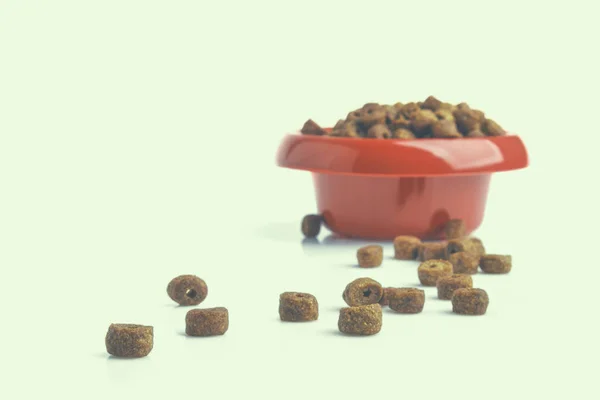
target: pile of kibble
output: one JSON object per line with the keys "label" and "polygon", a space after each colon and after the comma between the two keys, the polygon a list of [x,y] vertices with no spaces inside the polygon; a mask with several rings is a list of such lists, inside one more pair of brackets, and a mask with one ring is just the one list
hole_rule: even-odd
{"label": "pile of kibble", "polygon": [[[505,274],[512,270],[512,255],[487,254],[481,239],[466,236],[465,222],[457,218],[449,221],[443,226],[446,240],[437,242],[422,242],[419,238],[412,236],[399,236],[394,239],[394,258],[401,260],[416,260],[421,262],[416,271],[422,286],[436,287],[439,300],[451,300],[453,313],[465,315],[482,315],[486,313],[489,302],[489,297],[485,290],[473,287],[472,275],[477,273],[479,268],[485,273],[496,274]],[[423,290],[416,288],[404,288],[384,287],[377,281],[367,277],[357,279],[347,285],[342,297],[349,307],[341,308],[337,327],[343,333],[357,335],[372,335],[378,333],[382,326],[382,307],[387,306],[397,313],[410,314],[419,313],[424,309],[425,295]],[[369,245],[357,249],[357,259],[359,267],[370,268],[381,266],[383,259],[383,248],[379,245]],[[319,234],[323,220],[320,215],[306,215],[302,221],[301,230],[306,237],[313,238]]]}
{"label": "pile of kibble", "polygon": [[326,130],[310,119],[306,122],[301,130],[301,134],[338,137],[388,139],[445,138],[500,136],[506,135],[505,130],[493,120],[488,118],[482,111],[471,108],[466,102],[455,105],[441,101],[430,95],[424,102],[397,103],[393,105],[383,105],[376,103],[368,103],[356,110],[350,112],[344,120],[339,120],[331,130]]}

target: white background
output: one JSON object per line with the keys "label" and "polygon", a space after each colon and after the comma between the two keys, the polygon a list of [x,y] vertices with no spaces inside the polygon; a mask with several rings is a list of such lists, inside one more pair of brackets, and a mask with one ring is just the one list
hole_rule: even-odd
{"label": "white background", "polygon": [[[597,194],[598,126],[598,10],[594,1],[544,2],[335,2],[69,1],[4,1],[0,1],[0,256],[2,292],[0,399],[62,398],[259,398],[263,399],[328,398],[597,398],[598,320]],[[532,158],[529,169],[494,175],[485,220],[478,232],[490,252],[513,254],[515,268],[508,276],[474,276],[475,285],[486,289],[492,299],[487,316],[471,318],[449,315],[450,303],[435,299],[435,290],[427,288],[423,314],[407,316],[385,313],[382,333],[365,339],[337,335],[337,314],[346,282],[368,275],[391,287],[417,284],[416,263],[385,260],[381,267],[368,272],[352,266],[358,243],[332,242],[304,247],[298,226],[302,215],[316,210],[309,173],[276,169],[273,159],[282,134],[297,129],[309,117],[327,126],[363,103],[420,100],[431,94],[450,102],[468,101],[523,138]],[[183,336],[185,308],[175,306],[164,292],[171,277],[192,272],[207,280],[210,295],[202,306],[226,306],[230,311],[230,330],[222,337],[200,339]],[[105,352],[104,334],[112,321],[154,325],[156,346],[148,358],[136,360],[111,359]],[[322,309],[318,322],[285,325],[277,319],[278,294],[291,290],[315,293]],[[392,256],[391,244],[385,243],[385,256]]]}

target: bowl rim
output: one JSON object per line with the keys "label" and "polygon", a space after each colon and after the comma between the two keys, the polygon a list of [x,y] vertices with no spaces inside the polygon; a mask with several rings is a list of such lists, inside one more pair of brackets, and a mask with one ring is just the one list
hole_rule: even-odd
{"label": "bowl rim", "polygon": [[448,139],[442,138],[400,139],[373,139],[304,135],[299,132],[284,135],[277,152],[276,161],[278,166],[286,168],[304,170],[316,173],[375,176],[400,176],[410,177],[476,175],[521,169],[529,166],[529,157],[523,141],[518,135],[510,134],[494,137]]}

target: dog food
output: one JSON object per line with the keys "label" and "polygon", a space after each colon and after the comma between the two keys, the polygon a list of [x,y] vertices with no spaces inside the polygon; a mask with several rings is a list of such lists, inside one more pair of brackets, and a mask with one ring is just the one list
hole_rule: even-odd
{"label": "dog food", "polygon": [[466,239],[470,242],[473,253],[480,257],[486,254],[486,251],[482,241],[479,238],[473,237]]}
{"label": "dog food", "polygon": [[199,336],[203,337],[208,336],[223,335],[228,330],[229,324],[229,319],[228,310],[223,307],[215,307],[217,308],[196,309],[190,310],[186,315],[186,334],[189,336]]}
{"label": "dog food", "polygon": [[147,356],[153,348],[153,327],[133,324],[111,324],[105,338],[106,351],[113,356],[127,358],[137,358]]}
{"label": "dog food", "polygon": [[481,257],[479,264],[483,272],[487,273],[498,274],[502,274],[509,273],[512,268],[512,256],[508,255],[491,255],[485,255]]}
{"label": "dog food", "polygon": [[397,103],[393,105],[383,105],[376,103],[367,103],[360,108],[348,113],[346,119],[338,121],[329,133],[309,118],[301,129],[301,134],[308,135],[359,138],[384,139],[449,138],[500,136],[507,134],[503,128],[494,121],[486,117],[483,112],[472,108],[466,103],[455,105],[443,102],[430,95],[424,102]]}
{"label": "dog food", "polygon": [[383,295],[383,289],[380,283],[370,278],[358,278],[347,285],[342,296],[345,302],[351,307],[356,306],[373,304],[378,303]]}
{"label": "dog food", "polygon": [[416,288],[398,288],[389,292],[389,308],[399,313],[412,314],[419,313],[423,310],[425,299],[424,291]]}
{"label": "dog food", "polygon": [[467,238],[463,238],[459,239],[452,239],[447,242],[446,251],[446,259],[450,257],[452,254],[460,252],[466,252],[472,254],[476,256],[478,255],[478,248],[476,243],[471,240]]}
{"label": "dog food", "polygon": [[357,251],[357,257],[359,266],[365,268],[376,267],[381,265],[383,258],[383,250],[382,246],[378,245],[369,245],[359,248]]}
{"label": "dog food", "polygon": [[472,279],[470,275],[460,274],[452,274],[454,275],[440,277],[437,281],[436,287],[437,285],[438,298],[444,300],[451,300],[453,294],[455,290],[462,288],[472,288],[473,284]]}
{"label": "dog food", "polygon": [[425,261],[435,259],[446,259],[447,247],[446,242],[426,242],[422,243],[419,249],[419,261]]}
{"label": "dog food", "polygon": [[296,322],[313,321],[318,319],[319,313],[317,299],[312,295],[307,293],[289,292],[285,292],[280,295],[279,302],[279,313],[281,321]]}
{"label": "dog food", "polygon": [[308,238],[313,238],[317,236],[320,232],[322,221],[322,217],[319,215],[310,214],[305,216],[302,221],[301,226],[301,230],[304,236]]}
{"label": "dog food", "polygon": [[453,268],[453,272],[456,274],[475,274],[478,272],[479,264],[479,257],[473,254],[465,252],[452,253],[448,258],[448,261],[452,264]]}
{"label": "dog food", "polygon": [[205,281],[194,275],[182,275],[175,278],[168,284],[167,291],[168,294],[171,299],[181,305],[187,306],[200,304],[207,297],[208,291]]}
{"label": "dog food", "polygon": [[378,304],[371,304],[369,305],[365,305],[353,307],[347,307],[340,309],[339,316],[338,327],[341,332],[352,335],[374,335],[381,331],[382,323],[382,307]]}
{"label": "dog food", "polygon": [[444,228],[446,239],[450,240],[455,239],[459,239],[465,237],[466,229],[464,221],[460,219],[452,219],[446,223]]}
{"label": "dog food", "polygon": [[422,243],[420,239],[416,237],[412,236],[399,236],[394,239],[393,245],[394,243],[395,257],[396,259],[405,260],[414,260],[418,257],[419,249]]}
{"label": "dog food", "polygon": [[449,261],[443,260],[439,260],[435,259],[422,262],[418,268],[418,276],[420,281],[422,285],[427,286],[436,286],[437,281],[440,277],[452,275],[453,272],[452,265]]}
{"label": "dog food", "polygon": [[454,313],[466,315],[485,315],[489,302],[488,294],[483,289],[467,288],[462,288],[454,291],[451,301],[452,301],[452,309]]}
{"label": "dog food", "polygon": [[379,304],[383,307],[388,306],[389,304],[390,293],[393,291],[398,290],[398,288],[393,288],[387,287],[389,288],[383,288],[383,294],[380,300],[379,299]]}

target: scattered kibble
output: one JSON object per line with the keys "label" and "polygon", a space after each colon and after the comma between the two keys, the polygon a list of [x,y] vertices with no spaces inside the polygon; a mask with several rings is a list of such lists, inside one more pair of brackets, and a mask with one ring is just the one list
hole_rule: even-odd
{"label": "scattered kibble", "polygon": [[456,274],[475,274],[478,272],[479,264],[479,257],[473,254],[465,252],[452,253],[448,258],[448,260],[453,266],[453,272]]}
{"label": "scattered kibble", "polygon": [[389,288],[383,288],[383,293],[381,299],[379,300],[379,304],[383,307],[388,306],[389,304],[389,297],[391,292],[395,290],[396,290],[396,288],[392,288],[388,287]]}
{"label": "scattered kibble", "polygon": [[389,308],[399,313],[412,314],[419,313],[423,310],[425,299],[424,291],[416,288],[398,288],[389,292]]}
{"label": "scattered kibble", "polygon": [[462,288],[454,291],[451,301],[452,301],[452,309],[454,313],[466,315],[481,315],[485,314],[489,303],[489,297],[485,290],[473,288]]}
{"label": "scattered kibble", "polygon": [[418,257],[419,249],[422,243],[420,239],[414,236],[399,236],[394,239],[393,245],[394,243],[395,257],[396,259],[405,260],[414,260]]}
{"label": "scattered kibble", "polygon": [[486,254],[486,251],[482,241],[478,238],[474,237],[471,237],[467,239],[470,242],[471,246],[471,251],[475,254],[476,254],[478,258]]}
{"label": "scattered kibble", "polygon": [[207,297],[208,289],[205,281],[194,275],[182,275],[175,278],[168,284],[167,291],[168,294],[171,299],[181,305],[187,306],[200,304]]}
{"label": "scattered kibble", "polygon": [[111,324],[105,338],[106,351],[113,356],[127,358],[137,358],[147,356],[153,348],[153,327],[134,324]]}
{"label": "scattered kibble", "polygon": [[440,277],[452,275],[453,271],[452,269],[452,265],[449,261],[443,260],[429,260],[421,263],[418,269],[418,276],[420,281],[422,285],[427,286],[436,286],[437,281]]}
{"label": "scattered kibble", "polygon": [[374,335],[381,331],[382,323],[382,307],[378,304],[372,304],[368,305],[365,305],[353,307],[347,307],[340,309],[338,323],[338,327],[341,332],[352,335]]}
{"label": "scattered kibble", "polygon": [[378,245],[369,245],[359,248],[357,251],[357,257],[359,266],[365,268],[376,267],[381,265],[383,258],[383,250],[382,246]]}
{"label": "scattered kibble", "polygon": [[380,283],[370,278],[358,278],[347,285],[342,296],[345,302],[351,307],[356,306],[373,304],[378,303],[383,295],[383,289]]}
{"label": "scattered kibble", "polygon": [[502,274],[509,273],[512,268],[512,256],[508,255],[499,255],[489,254],[481,257],[480,262],[480,267],[483,272],[487,273],[498,274]]}
{"label": "scattered kibble", "polygon": [[425,261],[435,259],[446,259],[446,250],[447,246],[446,242],[426,242],[422,243],[419,249],[419,255],[418,259],[421,261]]}
{"label": "scattered kibble", "polygon": [[228,310],[223,307],[215,307],[217,308],[196,309],[190,310],[186,315],[186,334],[189,336],[199,336],[203,337],[208,336],[223,335],[228,330],[229,324],[229,319]]}
{"label": "scattered kibble", "polygon": [[301,230],[305,237],[309,238],[313,238],[317,236],[320,232],[322,221],[322,217],[319,215],[310,214],[305,216],[302,221]]}
{"label": "scattered kibble", "polygon": [[447,240],[455,239],[459,239],[464,237],[466,232],[465,222],[461,219],[452,219],[446,223],[444,230],[445,230],[445,235]]}
{"label": "scattered kibble", "polygon": [[468,238],[462,238],[460,239],[452,239],[447,242],[446,251],[446,258],[449,258],[452,254],[460,252],[466,252],[478,256],[477,244]]}
{"label": "scattered kibble", "polygon": [[319,314],[317,298],[311,294],[294,292],[285,292],[280,295],[279,304],[279,313],[281,321],[296,322],[313,321],[318,319]]}
{"label": "scattered kibble", "polygon": [[452,274],[454,275],[440,277],[437,281],[437,286],[438,298],[444,300],[451,300],[453,294],[455,290],[462,288],[472,288],[473,284],[472,279],[470,275],[460,274]]}

